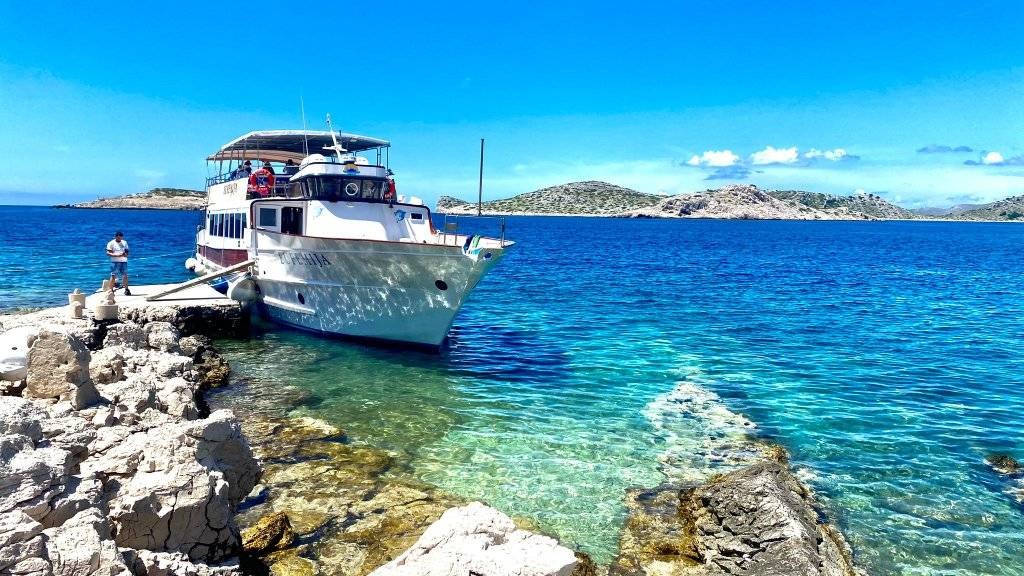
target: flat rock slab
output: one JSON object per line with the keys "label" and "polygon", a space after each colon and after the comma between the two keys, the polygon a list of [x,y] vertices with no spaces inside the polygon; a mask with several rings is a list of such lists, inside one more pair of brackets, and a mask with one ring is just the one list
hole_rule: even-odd
{"label": "flat rock slab", "polygon": [[569,576],[577,566],[577,559],[574,553],[551,538],[516,528],[511,518],[490,507],[474,502],[466,506],[449,509],[433,524],[424,533],[411,548],[390,562],[372,572],[372,576],[450,576],[472,574],[484,576]]}

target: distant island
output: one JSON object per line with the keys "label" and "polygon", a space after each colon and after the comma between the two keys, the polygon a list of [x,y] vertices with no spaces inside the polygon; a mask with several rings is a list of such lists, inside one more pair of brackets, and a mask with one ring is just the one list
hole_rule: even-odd
{"label": "distant island", "polygon": [[108,208],[131,209],[201,210],[205,209],[206,201],[206,194],[201,191],[173,188],[154,188],[148,192],[109,198],[102,198],[95,200],[81,203],[57,205],[56,208],[94,208],[103,209]]}
{"label": "distant island", "polygon": [[[875,194],[859,193],[847,196],[813,192],[786,190],[767,191],[752,185],[733,185],[697,192],[670,196],[645,193],[599,181],[585,181],[559,185],[521,194],[507,199],[487,201],[482,204],[482,213],[489,215],[564,215],[651,218],[773,219],[794,220],[907,220],[1024,221],[1024,196],[1017,196],[987,204],[954,206],[948,209],[929,209],[909,210],[894,204]],[[477,204],[442,195],[437,204],[437,211],[449,214],[477,214]]]}

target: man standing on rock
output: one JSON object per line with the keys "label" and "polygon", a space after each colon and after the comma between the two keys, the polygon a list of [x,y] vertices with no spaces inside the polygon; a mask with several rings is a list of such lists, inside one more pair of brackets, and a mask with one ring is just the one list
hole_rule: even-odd
{"label": "man standing on rock", "polygon": [[128,244],[124,239],[121,231],[117,231],[113,240],[109,241],[106,246],[106,252],[111,261],[111,268],[110,277],[112,286],[116,281],[116,277],[119,273],[122,278],[122,284],[124,288],[124,295],[131,295],[128,285],[127,264],[129,251]]}

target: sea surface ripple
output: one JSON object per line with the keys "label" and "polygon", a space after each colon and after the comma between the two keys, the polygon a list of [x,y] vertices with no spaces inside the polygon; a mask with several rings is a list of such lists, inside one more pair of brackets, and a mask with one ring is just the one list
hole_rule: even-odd
{"label": "sea surface ripple", "polygon": [[[985,466],[984,456],[999,451],[1024,460],[1024,359],[1024,276],[1021,272],[1024,225],[920,222],[667,221],[524,217],[509,219],[507,235],[520,243],[477,289],[454,324],[449,348],[441,355],[370,348],[281,330],[258,330],[250,340],[224,343],[237,373],[237,402],[244,402],[245,379],[267,379],[306,390],[293,411],[326,419],[344,428],[352,440],[390,449],[400,457],[394,474],[409,474],[463,496],[483,499],[608,562],[615,554],[626,488],[695,481],[751,458],[750,436],[780,443],[849,537],[859,560],[873,574],[1024,574],[1024,509],[1013,493],[1020,485]],[[24,282],[8,280],[10,269],[27,265],[23,243],[11,254],[5,230],[0,307],[52,304]],[[192,225],[155,215],[151,225],[176,241],[132,246],[134,250],[171,251],[180,234],[190,246]],[[54,278],[61,291],[78,280],[73,269]],[[57,233],[41,243],[51,250]]]}

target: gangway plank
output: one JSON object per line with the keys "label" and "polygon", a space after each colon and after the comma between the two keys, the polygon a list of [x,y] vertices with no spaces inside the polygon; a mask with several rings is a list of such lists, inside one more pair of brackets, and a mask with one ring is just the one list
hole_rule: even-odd
{"label": "gangway plank", "polygon": [[185,282],[174,286],[170,288],[146,297],[146,301],[153,301],[169,295],[206,282],[244,269],[256,263],[256,259],[251,259],[240,263],[206,275]]}

